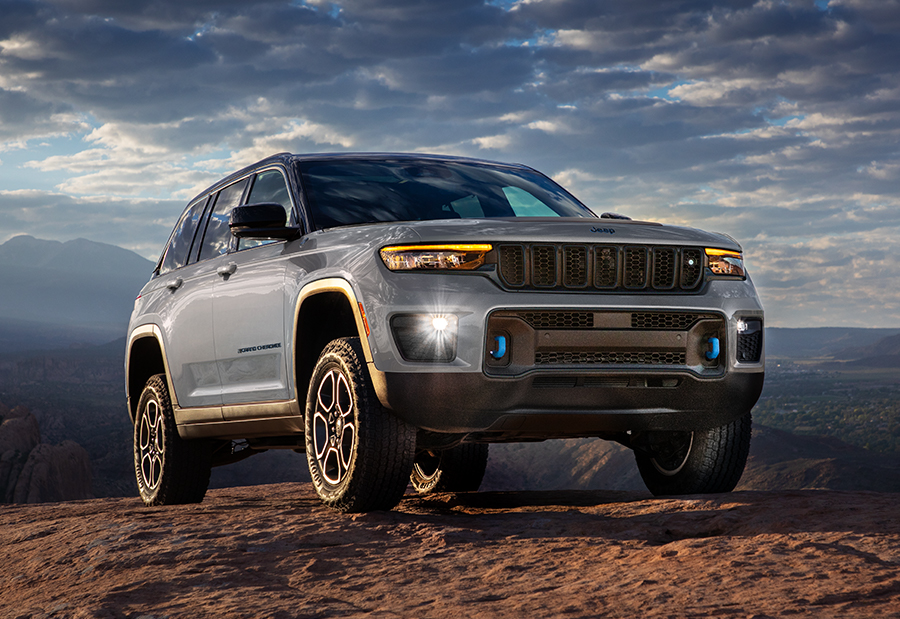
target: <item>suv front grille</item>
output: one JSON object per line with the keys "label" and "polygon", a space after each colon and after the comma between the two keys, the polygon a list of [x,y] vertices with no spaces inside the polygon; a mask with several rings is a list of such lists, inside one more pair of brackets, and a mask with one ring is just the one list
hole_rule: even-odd
{"label": "suv front grille", "polygon": [[636,329],[686,330],[698,320],[712,318],[715,316],[708,314],[687,313],[675,312],[633,312],[631,315],[631,328]]}
{"label": "suv front grille", "polygon": [[561,311],[527,311],[519,312],[518,315],[535,329],[562,328],[568,329],[581,328],[594,328],[594,312],[590,311],[571,311],[563,310]]}
{"label": "suv front grille", "polygon": [[498,247],[499,272],[502,283],[508,288],[538,290],[634,291],[643,292],[663,291],[690,292],[699,291],[703,278],[703,253],[701,249],[688,247],[592,244],[575,245],[569,244],[503,244]]}
{"label": "suv front grille", "polygon": [[[608,310],[581,309],[520,309],[498,310],[489,315],[485,361],[487,372],[495,376],[516,376],[532,370],[555,373],[569,369],[611,371],[624,368],[647,370],[683,371],[687,370],[702,375],[720,375],[728,355],[726,348],[727,321],[721,314],[700,311]],[[742,329],[748,334],[761,330],[760,323],[747,319]],[[748,358],[757,353],[752,348],[753,340],[749,337],[738,344],[746,346]],[[719,355],[712,358],[707,357],[713,338],[718,340]]]}
{"label": "suv front grille", "polygon": [[628,365],[632,364],[669,366],[674,365],[685,365],[685,352],[642,351],[638,352],[618,351],[582,351],[578,352],[566,351],[535,352],[535,365]]}

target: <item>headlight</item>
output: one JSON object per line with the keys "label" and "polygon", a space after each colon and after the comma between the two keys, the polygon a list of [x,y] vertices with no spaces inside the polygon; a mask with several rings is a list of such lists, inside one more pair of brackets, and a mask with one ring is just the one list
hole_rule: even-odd
{"label": "headlight", "polygon": [[393,271],[426,270],[473,270],[484,264],[485,256],[493,247],[489,244],[457,244],[455,245],[417,245],[386,247],[380,250],[380,255],[387,268]]}
{"label": "headlight", "polygon": [[746,274],[741,253],[733,251],[706,248],[705,251],[709,268],[714,276],[737,277],[744,278]]}

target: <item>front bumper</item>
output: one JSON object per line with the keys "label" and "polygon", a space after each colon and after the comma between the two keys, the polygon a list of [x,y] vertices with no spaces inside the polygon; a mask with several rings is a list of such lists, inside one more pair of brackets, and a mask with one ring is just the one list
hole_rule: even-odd
{"label": "front bumper", "polygon": [[491,378],[479,373],[380,373],[373,371],[373,381],[383,403],[399,417],[418,428],[441,433],[478,433],[480,439],[497,441],[596,436],[616,432],[647,430],[700,430],[724,425],[746,414],[756,402],[762,390],[765,373],[733,373],[717,379],[703,379],[689,373],[677,374],[656,372],[619,374],[537,374],[516,378]]}
{"label": "front bumper", "polygon": [[[469,434],[472,440],[499,441],[594,436],[633,430],[696,430],[724,425],[746,414],[758,400],[764,378],[764,343],[760,334],[752,362],[747,362],[739,333],[748,320],[760,325],[765,316],[751,281],[711,281],[700,294],[586,294],[500,291],[488,278],[458,276],[429,279],[429,275],[410,274],[381,282],[381,287],[362,291],[372,327],[370,371],[380,402],[410,424],[431,432]],[[389,325],[396,315],[452,316],[459,329],[455,358],[449,362],[422,363],[403,358]],[[694,316],[685,324],[637,325],[629,322],[643,315]],[[563,325],[541,322],[530,314],[546,314],[587,318],[589,322]],[[507,358],[495,362],[491,357],[496,335],[504,335],[508,344]],[[702,358],[709,339],[717,338],[722,354],[711,362]],[[441,282],[439,291],[427,285]]]}

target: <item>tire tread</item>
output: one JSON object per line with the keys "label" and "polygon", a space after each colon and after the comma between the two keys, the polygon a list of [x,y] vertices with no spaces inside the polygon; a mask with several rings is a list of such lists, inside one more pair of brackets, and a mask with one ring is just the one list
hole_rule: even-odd
{"label": "tire tread", "polygon": [[731,423],[702,432],[694,432],[694,443],[684,469],[675,475],[668,477],[658,472],[654,466],[649,455],[636,451],[635,456],[640,473],[649,490],[655,495],[709,494],[730,492],[736,487],[743,473],[749,453],[752,430],[752,418],[749,412]]}
{"label": "tire tread", "polygon": [[315,393],[320,366],[331,361],[342,363],[350,374],[354,385],[358,444],[349,475],[350,479],[336,491],[328,491],[318,471],[312,441],[311,422],[307,420],[306,449],[310,472],[318,494],[326,505],[343,512],[361,512],[375,510],[390,510],[399,503],[407,487],[415,450],[416,430],[382,407],[376,395],[364,361],[364,355],[359,338],[340,338],[329,343],[320,355],[307,398],[306,417],[310,415],[310,403]]}
{"label": "tire tread", "polygon": [[166,380],[165,374],[157,374],[148,379],[138,405],[138,414],[140,414],[147,397],[151,397],[150,391],[154,393],[163,419],[163,433],[165,444],[165,457],[163,463],[163,471],[159,487],[155,493],[147,493],[141,487],[139,467],[140,459],[137,443],[138,420],[135,425],[134,463],[139,493],[145,505],[152,506],[197,503],[202,501],[208,488],[211,471],[211,442],[202,440],[184,440],[179,436]]}

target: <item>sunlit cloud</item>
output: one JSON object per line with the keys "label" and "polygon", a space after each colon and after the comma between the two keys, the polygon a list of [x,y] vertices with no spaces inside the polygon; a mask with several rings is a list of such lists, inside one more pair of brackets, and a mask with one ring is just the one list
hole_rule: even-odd
{"label": "sunlit cloud", "polygon": [[510,2],[266,1],[254,3],[153,0],[142,2],[22,2],[5,12],[0,28],[0,206],[4,222],[0,236],[27,233],[63,240],[79,235],[155,254],[187,200],[225,174],[275,152],[372,151],[439,152],[521,162],[537,167],[568,187],[595,212],[615,211],[640,219],[723,231],[741,240],[773,325],[796,326],[811,324],[888,326],[900,319],[896,264],[900,235],[900,109],[900,7],[871,0],[831,0],[827,11],[805,0],[711,6],[707,3],[591,3],[578,0],[526,0]]}

